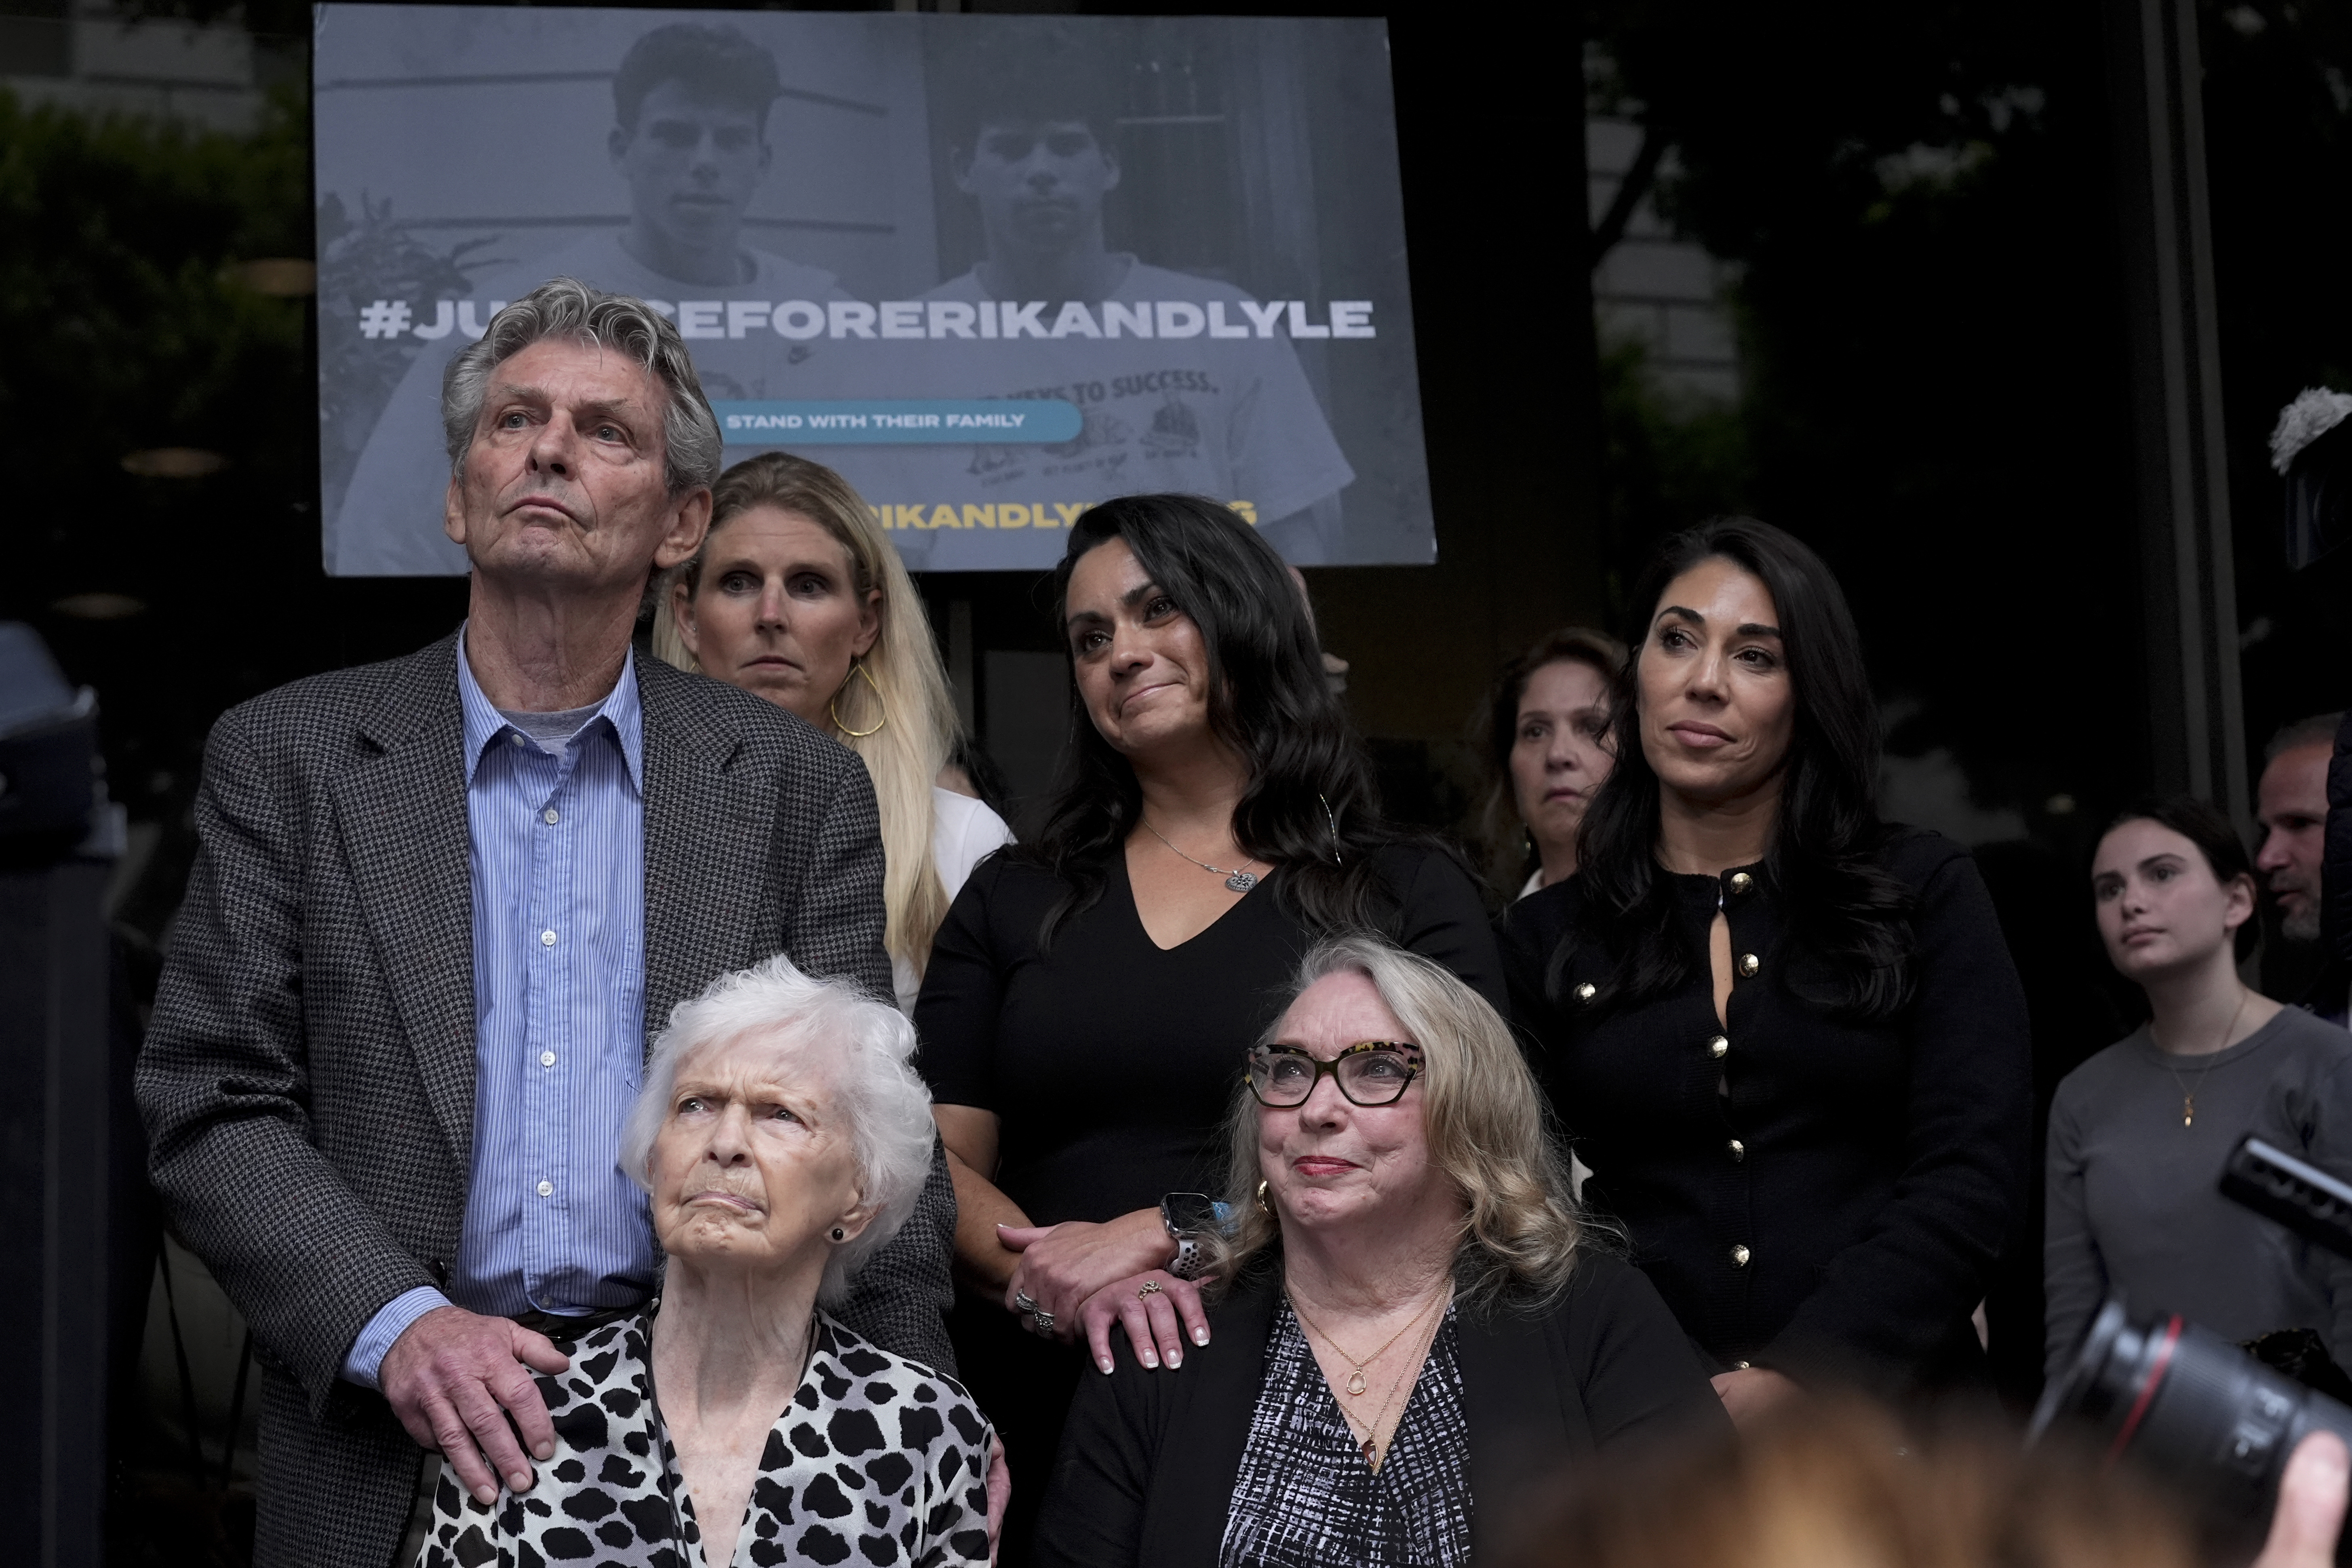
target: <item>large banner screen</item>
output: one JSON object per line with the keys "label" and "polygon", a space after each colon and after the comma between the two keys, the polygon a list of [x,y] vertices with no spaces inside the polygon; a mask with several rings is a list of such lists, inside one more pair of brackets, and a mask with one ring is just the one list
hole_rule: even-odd
{"label": "large banner screen", "polygon": [[645,298],[678,324],[725,432],[729,461],[782,447],[830,464],[853,480],[915,570],[1042,569],[1060,557],[1063,528],[1089,504],[1119,494],[1181,489],[1233,503],[1297,564],[1426,563],[1433,559],[1384,26],[1377,20],[1045,17],[327,4],[317,6],[314,51],[324,557],[332,574],[454,574],[466,563],[441,527],[450,464],[438,406],[443,370],[501,305],[557,275]]}

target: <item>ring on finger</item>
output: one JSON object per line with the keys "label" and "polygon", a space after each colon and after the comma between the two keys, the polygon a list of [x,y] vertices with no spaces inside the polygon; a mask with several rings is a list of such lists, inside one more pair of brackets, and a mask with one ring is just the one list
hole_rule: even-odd
{"label": "ring on finger", "polygon": [[1051,1333],[1055,1325],[1055,1316],[1051,1311],[1042,1309],[1034,1309],[1032,1315],[1041,1333]]}
{"label": "ring on finger", "polygon": [[1144,1282],[1138,1289],[1136,1293],[1139,1300],[1147,1299],[1151,1296],[1164,1293],[1164,1288],[1159,1280],[1151,1279]]}
{"label": "ring on finger", "polygon": [[1025,1313],[1034,1313],[1037,1309],[1037,1302],[1024,1290],[1016,1292],[1013,1300],[1015,1308],[1020,1311]]}

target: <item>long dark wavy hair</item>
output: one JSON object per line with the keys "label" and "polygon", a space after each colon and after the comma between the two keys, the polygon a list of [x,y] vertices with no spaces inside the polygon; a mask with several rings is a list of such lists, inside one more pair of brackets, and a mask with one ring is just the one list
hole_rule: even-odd
{"label": "long dark wavy hair", "polygon": [[1582,913],[1549,966],[1554,990],[1575,945],[1592,941],[1614,954],[1613,974],[1596,1002],[1630,1006],[1676,993],[1690,984],[1704,960],[1679,938],[1673,886],[1657,861],[1661,785],[1642,747],[1637,675],[1658,602],[1670,582],[1709,558],[1725,559],[1763,582],[1774,604],[1795,705],[1795,721],[1767,868],[1787,908],[1795,960],[1782,970],[1795,994],[1835,1016],[1878,1021],[1900,1012],[1911,999],[1915,975],[1914,897],[1877,860],[1890,831],[1876,814],[1875,797],[1882,731],[1851,612],[1834,575],[1812,551],[1785,531],[1748,518],[1717,519],[1667,540],[1646,567],[1633,592],[1627,643],[1633,653],[1618,680],[1611,724],[1617,765],[1587,810],[1578,838]]}
{"label": "long dark wavy hair", "polygon": [[[1249,780],[1234,813],[1234,837],[1249,856],[1281,868],[1271,888],[1284,907],[1316,933],[1382,927],[1392,910],[1371,861],[1372,852],[1402,837],[1382,817],[1370,763],[1326,678],[1307,600],[1276,552],[1228,507],[1198,497],[1164,494],[1124,497],[1093,506],[1076,521],[1053,580],[1056,625],[1064,622],[1070,574],[1084,554],[1113,539],[1123,539],[1157,587],[1198,626],[1208,657],[1208,718],[1214,733],[1246,761]],[[1014,852],[1055,873],[1070,889],[1047,916],[1041,941],[1100,899],[1109,865],[1141,818],[1141,793],[1130,764],[1096,729],[1073,680],[1067,744],[1050,816],[1035,842]]]}

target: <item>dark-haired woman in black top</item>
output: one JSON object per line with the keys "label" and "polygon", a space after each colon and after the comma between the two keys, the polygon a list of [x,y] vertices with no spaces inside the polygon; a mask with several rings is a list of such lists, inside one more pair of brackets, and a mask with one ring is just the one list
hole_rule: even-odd
{"label": "dark-haired woman in black top", "polygon": [[1735,1420],[1748,1420],[1806,1384],[1849,1381],[1891,1395],[1982,1379],[1983,1353],[1970,1317],[2023,1206],[2031,1116],[2029,1044],[2022,995],[1984,886],[1965,849],[1934,834],[1882,825],[1873,805],[1880,733],[1855,632],[1840,588],[1817,556],[1786,533],[1749,520],[1722,520],[1669,541],[1636,593],[1647,615],[1612,710],[1618,764],[1582,823],[1579,874],[1518,902],[1506,916],[1505,946],[1517,1009],[1542,1046],[1548,1091],[1591,1175],[1584,1200],[1626,1225],[1639,1263],[1718,1370],[1715,1382]]}
{"label": "dark-haired woman in black top", "polygon": [[1181,1232],[1208,1224],[1188,1195],[1215,1191],[1224,1155],[1218,1138],[1244,1049],[1280,1011],[1294,968],[1318,936],[1368,926],[1444,964],[1500,1005],[1506,1001],[1499,958],[1476,887],[1454,859],[1382,826],[1366,759],[1327,683],[1305,600],[1275,552],[1229,509],[1192,497],[1146,495],[1092,507],[1073,529],[1055,586],[1075,679],[1069,771],[1038,842],[1001,851],[974,870],[938,934],[914,1017],[959,1199],[958,1265],[988,1304],[967,1299],[951,1322],[972,1393],[1004,1436],[1014,1480],[1005,1551],[1017,1563],[1076,1382],[1088,1360],[1108,1372],[1110,1326],[1122,1322],[1143,1364],[1173,1367],[1208,1333]]}

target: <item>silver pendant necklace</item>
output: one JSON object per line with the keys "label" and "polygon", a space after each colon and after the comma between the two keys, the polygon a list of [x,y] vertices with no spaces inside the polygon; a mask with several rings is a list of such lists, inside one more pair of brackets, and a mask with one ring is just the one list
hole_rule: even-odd
{"label": "silver pendant necklace", "polygon": [[1145,819],[1140,819],[1147,829],[1172,852],[1202,869],[1224,877],[1224,884],[1229,889],[1237,893],[1245,893],[1256,886],[1261,879],[1244,868],[1227,870],[1199,860],[1178,848]]}

